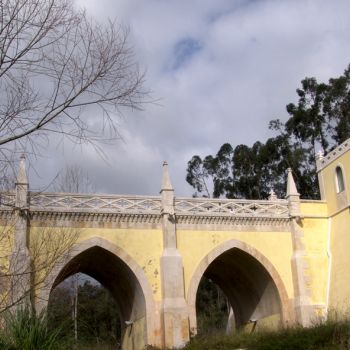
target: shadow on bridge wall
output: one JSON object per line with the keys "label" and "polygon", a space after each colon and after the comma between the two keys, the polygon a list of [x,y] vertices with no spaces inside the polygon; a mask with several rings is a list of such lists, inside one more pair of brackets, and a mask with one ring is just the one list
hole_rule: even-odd
{"label": "shadow on bridge wall", "polygon": [[116,302],[120,311],[121,324],[124,325],[122,332],[122,349],[137,350],[143,348],[146,344],[150,344],[154,342],[153,336],[154,332],[154,309],[152,292],[147,279],[143,271],[133,259],[124,251],[106,240],[99,238],[93,238],[79,243],[74,246],[68,260],[64,263],[58,262],[46,280],[38,298],[37,305],[37,309],[39,310],[47,306],[51,291],[60,283],[70,276],[80,272],[90,276],[99,282],[110,291]]}
{"label": "shadow on bridge wall", "polygon": [[240,241],[234,240],[230,240],[213,249],[207,256],[202,259],[193,276],[190,283],[187,298],[189,312],[190,328],[193,335],[197,333],[196,299],[198,287],[201,279],[204,276],[210,279],[220,287],[227,297],[233,310],[234,316],[234,321],[236,328],[242,327],[248,323],[269,318],[272,322],[283,324],[293,323],[294,319],[292,308],[292,303],[288,298],[286,289],[281,279],[276,270],[266,257],[253,248]]}

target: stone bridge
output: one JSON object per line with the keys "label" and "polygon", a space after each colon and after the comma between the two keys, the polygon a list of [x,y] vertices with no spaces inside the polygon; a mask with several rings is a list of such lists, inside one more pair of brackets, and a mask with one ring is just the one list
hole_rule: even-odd
{"label": "stone bridge", "polygon": [[[68,236],[76,237],[58,259],[44,271],[36,272],[35,276],[12,288],[15,296],[23,292],[23,285],[30,286],[30,297],[37,309],[46,308],[52,289],[71,275],[80,272],[93,277],[109,290],[117,302],[123,326],[123,349],[141,350],[147,343],[163,347],[182,347],[197,332],[196,309],[196,293],[202,277],[206,276],[218,285],[226,295],[232,307],[235,326],[239,328],[253,321],[260,325],[280,326],[298,323],[307,326],[317,317],[326,317],[328,309],[348,300],[349,288],[339,283],[332,273],[332,249],[339,249],[338,236],[347,234],[349,207],[347,199],[347,178],[345,197],[338,200],[333,176],[338,162],[350,164],[347,145],[326,162],[320,155],[318,160],[323,197],[318,201],[300,200],[291,171],[288,171],[287,197],[279,200],[272,192],[269,200],[238,200],[176,197],[170,181],[167,163],[163,164],[163,174],[160,196],[136,196],[30,192],[25,167],[25,159],[21,161],[15,191],[1,194],[1,216],[4,223],[8,217],[17,217],[13,228],[12,261],[9,266],[35,264],[33,243],[49,235],[51,244],[45,246],[48,262],[55,242],[64,247]],[[334,268],[343,277],[349,269],[348,253],[336,252],[343,257],[333,260]],[[331,293],[331,282],[334,287],[344,289]],[[350,245],[350,240],[346,237],[342,243]],[[340,214],[343,218],[340,224],[336,223]],[[350,173],[350,168],[343,171]],[[333,181],[329,186],[324,184]]]}

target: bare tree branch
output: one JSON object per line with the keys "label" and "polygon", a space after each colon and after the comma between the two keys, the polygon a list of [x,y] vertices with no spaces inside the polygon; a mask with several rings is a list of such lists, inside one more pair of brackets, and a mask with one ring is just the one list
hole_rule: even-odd
{"label": "bare tree branch", "polygon": [[[66,228],[62,227],[58,228],[38,228],[32,235],[29,250],[31,261],[30,265],[21,266],[21,251],[14,249],[10,231],[11,225],[0,232],[0,242],[2,246],[0,258],[0,314],[16,305],[28,300],[33,297],[37,290],[47,287],[45,281],[55,264],[59,262],[63,265],[68,258],[72,248],[78,238],[79,230]],[[13,294],[14,289],[22,291],[20,294]],[[14,261],[16,265],[11,267],[9,261]],[[29,278],[31,283],[27,284]]]}
{"label": "bare tree branch", "polygon": [[[1,0],[0,5],[0,153],[0,163],[6,164],[11,161],[16,150],[26,147],[28,151],[37,154],[38,149],[49,133],[54,132],[79,143],[84,142],[94,143],[119,138],[117,123],[118,116],[123,108],[133,108],[140,109],[148,93],[143,88],[144,76],[139,70],[128,42],[128,29],[111,21],[106,25],[101,25],[88,18],[85,12],[75,10],[71,0]],[[87,117],[87,110],[93,106],[100,107],[101,113],[97,113],[93,124]],[[92,124],[101,126],[96,128]]]}

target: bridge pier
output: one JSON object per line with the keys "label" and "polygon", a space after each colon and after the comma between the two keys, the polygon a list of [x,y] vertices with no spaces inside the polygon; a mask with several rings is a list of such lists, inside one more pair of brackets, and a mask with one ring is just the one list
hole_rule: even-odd
{"label": "bridge pier", "polygon": [[295,295],[294,302],[294,307],[296,322],[303,326],[307,327],[312,324],[314,314],[311,299],[307,287],[305,257],[307,256],[303,242],[302,243],[303,232],[300,226],[300,218],[301,214],[300,205],[300,195],[297,191],[291,168],[288,169],[287,188],[287,196],[290,218],[291,231],[293,247],[293,255],[291,261],[293,278],[294,294]]}
{"label": "bridge pier", "polygon": [[29,186],[26,172],[25,157],[22,155],[16,182],[15,186],[15,199],[14,232],[14,242],[10,259],[10,289],[11,293],[9,302],[9,306],[16,308],[30,305],[32,296],[31,293],[31,279],[32,275],[31,268],[31,260],[28,248],[28,213],[29,209],[28,196],[28,192]]}
{"label": "bridge pier", "polygon": [[174,190],[171,185],[166,161],[163,166],[163,177],[161,193],[162,209],[163,250],[160,261],[162,286],[162,300],[163,298],[162,309],[163,343],[165,348],[179,348],[184,346],[189,340],[189,324],[187,303],[185,299],[183,269],[183,263],[182,258],[177,248],[176,229],[176,223],[174,201]]}

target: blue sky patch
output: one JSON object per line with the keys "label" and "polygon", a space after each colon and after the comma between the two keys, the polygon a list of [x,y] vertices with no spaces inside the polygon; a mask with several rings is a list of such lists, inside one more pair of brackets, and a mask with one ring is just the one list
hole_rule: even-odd
{"label": "blue sky patch", "polygon": [[182,66],[189,62],[194,55],[201,50],[202,46],[200,42],[198,40],[191,38],[186,38],[179,41],[174,45],[173,52],[173,58],[171,66],[172,71],[173,70],[177,70]]}

